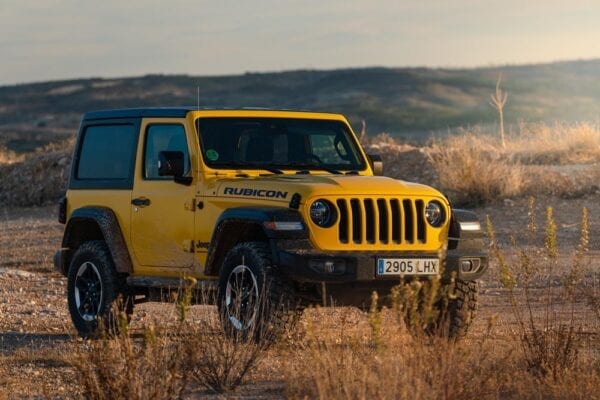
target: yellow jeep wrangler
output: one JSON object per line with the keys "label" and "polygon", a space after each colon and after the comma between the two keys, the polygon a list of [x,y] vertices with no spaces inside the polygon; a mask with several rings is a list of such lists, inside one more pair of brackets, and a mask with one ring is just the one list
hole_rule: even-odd
{"label": "yellow jeep wrangler", "polygon": [[[68,278],[68,305],[73,322],[81,336],[94,335],[110,318],[113,303],[125,298],[121,306],[130,315],[134,303],[163,300],[167,291],[181,286],[182,277],[191,277],[198,287],[213,288],[225,328],[235,332],[245,332],[267,319],[284,321],[290,314],[309,304],[368,306],[373,290],[383,298],[402,280],[424,280],[440,275],[443,283],[456,288],[448,306],[448,335],[457,336],[465,332],[476,308],[477,280],[488,267],[480,225],[475,214],[451,208],[448,199],[431,187],[381,176],[383,168],[380,156],[366,154],[346,119],[339,114],[253,109],[226,110],[181,108],[147,108],[100,111],[84,114],[74,152],[68,190],[59,207],[59,221],[66,224],[61,248],[54,257],[55,268]],[[260,304],[267,304],[269,313],[261,312]]]}

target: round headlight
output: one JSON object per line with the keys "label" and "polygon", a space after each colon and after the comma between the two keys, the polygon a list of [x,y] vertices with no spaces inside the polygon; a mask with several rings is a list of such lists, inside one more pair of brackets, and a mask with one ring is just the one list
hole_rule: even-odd
{"label": "round headlight", "polygon": [[427,205],[425,209],[425,216],[427,221],[431,226],[436,227],[440,227],[445,221],[445,211],[443,207],[440,202],[433,200],[435,201],[430,201]]}
{"label": "round headlight", "polygon": [[335,210],[332,204],[325,200],[319,199],[312,203],[310,210],[310,216],[313,222],[317,225],[321,227],[328,227],[332,225],[335,221]]}

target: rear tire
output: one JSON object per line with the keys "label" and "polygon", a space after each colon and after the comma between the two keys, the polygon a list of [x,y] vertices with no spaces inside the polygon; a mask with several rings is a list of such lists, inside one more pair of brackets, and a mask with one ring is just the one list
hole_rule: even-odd
{"label": "rear tire", "polygon": [[217,304],[225,333],[234,339],[248,340],[253,339],[257,341],[274,339],[290,328],[297,321],[298,309],[292,285],[285,281],[272,262],[268,245],[262,242],[244,242],[233,247],[227,254],[220,272],[218,288]]}
{"label": "rear tire", "polygon": [[97,337],[103,333],[114,334],[118,333],[119,323],[113,311],[113,304],[117,303],[117,310],[126,314],[128,320],[133,311],[133,298],[125,295],[123,285],[116,272],[110,252],[104,241],[90,241],[84,243],[76,250],[71,261],[68,273],[67,296],[69,309],[73,323],[80,336],[86,338]]}

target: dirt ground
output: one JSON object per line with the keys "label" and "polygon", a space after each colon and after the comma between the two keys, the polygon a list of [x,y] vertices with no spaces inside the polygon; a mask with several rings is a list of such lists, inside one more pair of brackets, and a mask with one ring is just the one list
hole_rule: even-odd
{"label": "dirt ground", "polygon": [[[59,356],[79,345],[68,314],[65,295],[66,279],[53,271],[52,258],[55,250],[59,247],[63,226],[56,222],[55,207],[0,210],[0,387],[4,387],[9,398],[69,398],[78,396],[75,371]],[[546,207],[553,207],[558,229],[559,249],[567,266],[569,250],[576,247],[580,236],[579,227],[582,207],[588,208],[590,224],[590,262],[592,268],[600,269],[600,194],[575,199],[545,198],[537,200],[536,214],[539,228],[543,231]],[[482,335],[490,319],[494,319],[494,336],[503,341],[512,335],[515,322],[510,312],[506,290],[501,287],[497,278],[497,265],[492,262],[489,274],[482,280],[479,313],[469,337]],[[521,235],[528,223],[527,199],[517,199],[490,205],[476,210],[482,219],[489,215],[501,243],[509,243],[511,235]],[[284,396],[284,385],[277,354],[272,354],[252,376],[252,383],[245,386],[237,395],[249,398],[279,398]],[[137,306],[132,323],[133,329],[139,329],[152,318],[165,319],[174,318],[173,307],[167,304],[148,303]],[[597,322],[593,322],[589,309],[582,304],[576,311],[576,317],[584,334],[598,338]],[[323,313],[321,329],[336,329],[341,309],[310,311]],[[349,311],[358,326],[369,326],[365,315],[357,311]],[[200,391],[190,396],[201,397],[207,394]],[[598,340],[594,340],[590,346],[598,346]]]}

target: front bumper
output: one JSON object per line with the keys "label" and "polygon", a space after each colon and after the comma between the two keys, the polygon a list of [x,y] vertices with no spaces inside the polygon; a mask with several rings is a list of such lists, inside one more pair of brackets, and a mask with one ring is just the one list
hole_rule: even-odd
{"label": "front bumper", "polygon": [[66,276],[67,272],[67,265],[69,253],[69,249],[62,248],[64,249],[60,249],[55,253],[53,261],[54,261],[54,267],[56,271]]}
{"label": "front bumper", "polygon": [[[342,252],[326,253],[308,249],[301,250],[280,248],[277,255],[278,263],[282,272],[295,282],[312,283],[322,282],[327,283],[374,282],[397,282],[401,276],[377,276],[376,271],[378,258],[425,258],[438,257],[438,254],[425,253],[383,252]],[[483,250],[474,248],[457,248],[446,251],[446,256],[441,260],[442,280],[447,281],[456,278],[466,281],[476,280],[484,274],[488,267],[488,256]],[[404,279],[412,279],[418,277],[413,275],[406,275]],[[427,276],[421,275],[417,278],[427,278]]]}

